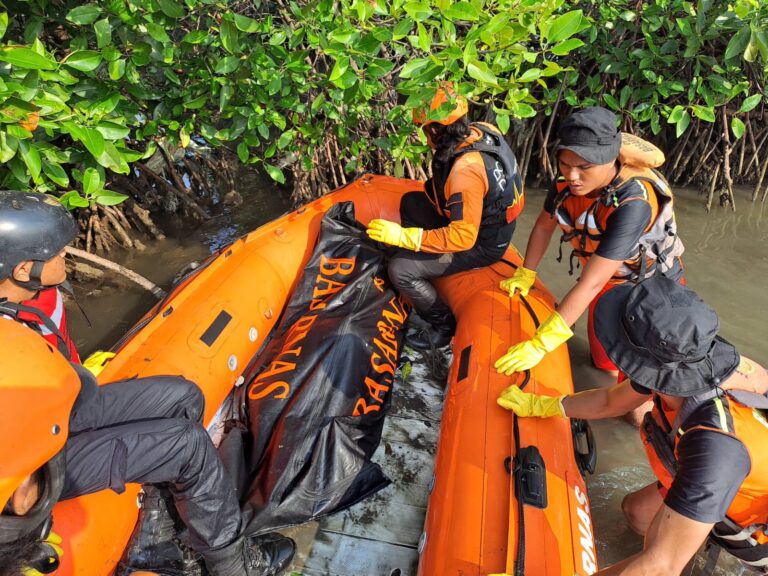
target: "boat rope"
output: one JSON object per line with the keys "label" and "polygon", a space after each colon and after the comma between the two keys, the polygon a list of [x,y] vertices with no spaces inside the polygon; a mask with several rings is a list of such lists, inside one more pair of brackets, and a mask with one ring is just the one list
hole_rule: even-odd
{"label": "boat rope", "polygon": [[[518,537],[516,558],[515,563],[515,576],[524,576],[525,546],[525,533],[524,510],[524,504],[520,494],[520,487],[516,486],[518,495],[517,499],[518,515],[518,529],[517,533]],[[518,417],[513,414],[513,434],[514,438],[516,459],[520,451],[520,437]],[[518,386],[522,389],[526,386],[530,379],[530,370],[526,370],[522,383]],[[517,476],[513,475],[514,481],[517,481]],[[514,468],[517,469],[517,462]]]}
{"label": "boat rope", "polygon": [[[520,494],[520,487],[517,485],[517,501],[519,525],[518,526],[518,538],[514,576],[524,576],[525,554],[525,535],[524,504]],[[519,417],[513,413],[513,436],[514,436],[516,459],[520,451],[520,442]],[[533,321],[536,328],[538,329],[540,322],[538,317],[526,298],[521,295],[519,297],[520,301],[529,314]],[[521,390],[524,389],[531,379],[531,374],[530,370],[525,370],[522,382],[518,385]],[[516,475],[514,480],[517,481]]]}

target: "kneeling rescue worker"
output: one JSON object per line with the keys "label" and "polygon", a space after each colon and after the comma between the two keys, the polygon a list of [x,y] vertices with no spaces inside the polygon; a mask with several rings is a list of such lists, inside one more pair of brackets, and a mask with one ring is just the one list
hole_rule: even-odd
{"label": "kneeling rescue worker", "polygon": [[422,332],[408,341],[414,348],[424,350],[449,344],[455,330],[455,319],[449,307],[440,299],[430,279],[489,265],[500,260],[510,244],[516,220],[524,205],[523,186],[514,154],[496,127],[485,123],[469,123],[467,119],[468,107],[466,99],[456,93],[447,82],[437,90],[428,110],[413,110],[414,123],[421,126],[433,151],[432,178],[425,183],[425,190],[407,193],[402,198],[400,209],[401,224],[381,219],[371,220],[367,233],[372,239],[401,248],[389,260],[389,275],[395,287],[408,297],[420,316],[431,325],[431,330]]}
{"label": "kneeling rescue worker", "polygon": [[[30,576],[55,572],[62,548],[60,538],[52,530],[52,508],[59,501],[107,489],[122,493],[127,482],[166,486],[178,514],[189,534],[189,546],[201,555],[211,576],[274,576],[287,567],[294,553],[294,542],[275,533],[252,538],[243,533],[243,524],[234,488],[202,423],[205,397],[195,384],[179,376],[157,376],[131,379],[99,386],[90,371],[68,360],[68,346],[55,324],[38,310],[35,321],[26,321],[24,315],[34,313],[20,303],[35,296],[28,283],[32,270],[38,284],[50,287],[65,282],[64,247],[76,237],[76,224],[63,205],[42,194],[0,191],[0,404],[0,572],[2,576],[22,574]],[[162,571],[164,559],[150,549],[142,557],[148,564],[130,567]],[[58,350],[41,336],[41,325],[54,334]],[[164,542],[148,538],[148,545],[160,547]]]}
{"label": "kneeling rescue worker", "polygon": [[524,297],[535,281],[537,268],[557,227],[563,232],[559,243],[569,242],[572,246],[570,274],[575,264],[584,266],[578,281],[562,300],[556,312],[543,322],[532,339],[515,344],[495,364],[497,371],[506,375],[532,368],[547,354],[574,335],[570,328],[589,306],[588,328],[593,364],[602,370],[615,372],[616,368],[610,361],[594,335],[594,309],[603,294],[621,283],[633,283],[657,273],[684,282],[680,257],[684,248],[678,236],[673,211],[671,189],[661,174],[654,169],[663,163],[664,155],[658,148],[632,135],[618,132],[615,114],[603,108],[593,107],[577,111],[564,121],[558,132],[559,142],[556,148],[559,170],[563,177],[550,192],[530,234],[523,266],[519,267],[514,275],[500,284],[512,297],[518,289]]}
{"label": "kneeling rescue worker", "polygon": [[643,551],[617,564],[599,571],[600,576],[619,574],[679,575],[704,541],[710,540],[709,566],[713,569],[720,547],[738,558],[744,565],[761,574],[768,574],[768,382],[766,370],[748,358],[740,357],[735,347],[718,335],[719,320],[715,312],[691,290],[670,279],[657,275],[634,286],[626,284],[607,293],[597,304],[596,333],[608,356],[629,379],[608,389],[589,390],[569,396],[551,397],[522,392],[516,385],[505,389],[497,403],[521,416],[589,418],[606,418],[620,415],[652,398],[654,407],[645,417],[640,431],[651,466],[659,481],[627,496],[622,505],[630,527],[646,537]]}

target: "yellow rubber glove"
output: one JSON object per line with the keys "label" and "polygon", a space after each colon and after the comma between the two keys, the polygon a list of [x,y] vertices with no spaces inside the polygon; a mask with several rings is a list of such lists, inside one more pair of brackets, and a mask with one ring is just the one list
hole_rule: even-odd
{"label": "yellow rubber glove", "polygon": [[512,411],[517,415],[521,417],[533,417],[546,418],[554,416],[565,416],[564,410],[562,406],[562,400],[566,395],[556,397],[546,396],[523,392],[517,385],[513,385],[504,390],[497,399],[497,403],[504,408]]}
{"label": "yellow rubber glove", "polygon": [[529,369],[537,365],[546,353],[550,352],[569,339],[574,334],[559,314],[555,310],[539,327],[533,339],[521,342],[509,348],[508,352],[497,360],[494,365],[497,371],[506,375]]}
{"label": "yellow rubber glove", "polygon": [[528,269],[522,266],[519,266],[512,277],[504,280],[500,284],[501,289],[508,292],[511,298],[515,295],[516,290],[519,290],[520,294],[524,297],[528,295],[528,293],[536,278],[536,271]]}
{"label": "yellow rubber glove", "polygon": [[51,530],[44,541],[52,549],[52,553],[45,561],[49,566],[26,567],[22,571],[22,576],[42,576],[50,573],[57,568],[61,557],[64,555],[63,549],[61,547],[62,540],[61,536]]}
{"label": "yellow rubber glove", "polygon": [[382,219],[375,219],[370,221],[366,233],[372,240],[414,251],[419,251],[421,245],[423,228],[403,228],[397,223]]}
{"label": "yellow rubber glove", "polygon": [[92,354],[83,362],[83,366],[91,372],[94,376],[98,376],[106,366],[107,362],[115,356],[115,353],[107,351],[97,351]]}

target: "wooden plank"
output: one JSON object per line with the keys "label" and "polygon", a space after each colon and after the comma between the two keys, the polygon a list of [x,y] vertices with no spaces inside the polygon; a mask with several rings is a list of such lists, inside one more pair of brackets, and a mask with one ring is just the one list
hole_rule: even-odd
{"label": "wooden plank", "polygon": [[382,437],[383,441],[379,447],[380,452],[387,441],[410,445],[415,449],[423,450],[433,454],[436,449],[436,445],[439,434],[439,425],[429,420],[421,420],[405,417],[391,415],[386,418],[383,430]]}
{"label": "wooden plank", "polygon": [[[419,555],[415,549],[331,532],[318,529],[310,545],[299,546],[292,567],[292,572],[306,576],[416,576]],[[285,533],[300,542],[299,537],[290,530]]]}
{"label": "wooden plank", "polygon": [[416,548],[423,529],[424,519],[426,510],[425,506],[412,506],[404,503],[391,501],[390,496],[385,489],[375,496],[339,514],[323,519],[321,523],[323,530],[400,546]]}
{"label": "wooden plank", "polygon": [[439,431],[431,429],[423,422],[408,420],[396,422],[393,418],[391,425],[385,427],[381,443],[373,457],[373,461],[379,464],[392,481],[399,485],[415,484],[426,487],[430,482],[434,463],[434,457]]}

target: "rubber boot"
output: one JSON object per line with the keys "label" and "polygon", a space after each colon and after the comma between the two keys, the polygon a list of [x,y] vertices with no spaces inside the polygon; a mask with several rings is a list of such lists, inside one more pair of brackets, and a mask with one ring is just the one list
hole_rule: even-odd
{"label": "rubber boot", "polygon": [[276,533],[269,533],[261,536],[251,537],[240,537],[231,544],[221,549],[205,552],[203,556],[210,576],[276,576],[280,574],[289,566],[295,551],[295,544],[292,539]]}
{"label": "rubber boot", "polygon": [[130,574],[137,571],[150,571],[169,576],[178,575],[194,576],[202,573],[198,560],[198,555],[181,543],[177,538],[176,522],[171,512],[175,513],[170,494],[154,486],[147,485],[143,489],[139,517],[128,547],[120,563],[123,574]]}
{"label": "rubber boot", "polygon": [[419,313],[421,317],[429,323],[430,327],[419,331],[415,334],[407,338],[407,344],[416,350],[423,351],[434,349],[441,348],[450,344],[456,329],[456,320],[449,308],[444,303],[438,303],[428,311]]}

